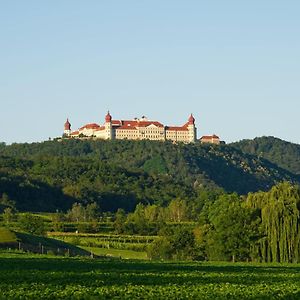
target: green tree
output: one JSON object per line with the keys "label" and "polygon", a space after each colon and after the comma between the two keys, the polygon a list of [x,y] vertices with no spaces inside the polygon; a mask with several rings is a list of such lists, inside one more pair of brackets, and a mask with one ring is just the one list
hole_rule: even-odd
{"label": "green tree", "polygon": [[74,203],[71,210],[69,211],[68,212],[68,218],[72,221],[78,222],[87,220],[86,219],[86,214],[85,209],[82,205],[81,203],[76,203],[78,202]]}
{"label": "green tree", "polygon": [[14,214],[12,208],[8,207],[6,208],[5,208],[2,217],[3,215],[3,221],[7,224],[8,224],[13,221],[14,217]]}
{"label": "green tree", "polygon": [[182,226],[179,226],[174,229],[166,227],[160,231],[160,234],[164,234],[150,244],[147,250],[148,257],[152,259],[166,259],[189,260],[193,260],[195,257],[195,237],[192,231]]}
{"label": "green tree", "polygon": [[151,259],[172,259],[173,249],[170,239],[166,237],[159,237],[159,238],[152,242],[147,248],[147,256]]}
{"label": "green tree", "polygon": [[136,208],[133,214],[131,214],[131,219],[134,224],[135,228],[135,232],[141,234],[146,234],[148,233],[149,225],[145,217],[144,205],[140,203],[136,206]]}
{"label": "green tree", "polygon": [[176,222],[181,222],[187,219],[187,216],[188,208],[186,203],[187,202],[181,199],[176,199],[171,201],[168,207],[169,216],[171,221]]}
{"label": "green tree", "polygon": [[53,229],[55,231],[64,231],[64,226],[65,216],[62,212],[58,212],[58,210],[56,213],[52,214],[52,218],[51,216]]}
{"label": "green tree", "polygon": [[9,194],[3,193],[1,198],[0,199],[0,208],[2,205],[3,209],[7,208],[11,208],[14,212],[16,210],[15,205],[15,201],[11,200],[8,195]]}
{"label": "green tree", "polygon": [[93,202],[89,204],[88,203],[85,209],[86,211],[86,217],[87,221],[96,221],[98,219],[99,215],[100,209],[97,203],[95,202]]}
{"label": "green tree", "polygon": [[300,214],[299,210],[300,204],[300,187],[291,184],[287,182],[283,182],[274,187],[268,192],[264,192],[249,194],[247,198],[247,204],[250,206],[259,210],[261,217],[261,229],[262,237],[257,245],[256,243],[257,252],[261,254],[261,260],[269,262],[300,262]]}
{"label": "green tree", "polygon": [[171,236],[171,241],[173,252],[174,259],[175,258],[181,260],[186,259],[191,260],[194,258],[195,238],[194,233],[190,230],[182,226],[178,226],[175,230],[173,236]]}
{"label": "green tree", "polygon": [[115,216],[115,220],[113,224],[115,232],[118,234],[121,234],[125,232],[126,224],[125,226],[126,220],[126,215],[124,210],[119,208],[116,213]]}
{"label": "green tree", "polygon": [[206,249],[208,243],[207,239],[208,237],[208,233],[210,230],[211,229],[209,224],[205,224],[203,225],[199,225],[195,228],[193,232],[195,237],[195,240],[194,255],[197,261],[198,260],[208,260]]}
{"label": "green tree", "polygon": [[255,239],[256,234],[252,227],[252,210],[245,205],[245,201],[236,194],[229,195],[221,195],[210,208],[209,219],[212,227],[208,234],[207,251],[209,259],[226,260],[230,259],[234,262],[236,259],[243,260],[249,258],[251,241]]}
{"label": "green tree", "polygon": [[144,215],[147,221],[151,223],[157,221],[159,214],[160,208],[159,206],[154,204],[155,205],[148,205],[144,207]]}
{"label": "green tree", "polygon": [[45,225],[43,219],[40,217],[28,213],[25,214],[20,216],[18,221],[18,225],[20,229],[31,234],[37,235],[41,235],[39,236],[45,235],[46,231]]}

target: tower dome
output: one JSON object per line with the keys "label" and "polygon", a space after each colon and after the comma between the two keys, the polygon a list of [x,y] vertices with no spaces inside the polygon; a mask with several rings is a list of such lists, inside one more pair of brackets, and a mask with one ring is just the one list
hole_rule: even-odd
{"label": "tower dome", "polygon": [[64,130],[69,130],[67,131],[71,130],[71,125],[67,117],[67,120],[64,125]]}
{"label": "tower dome", "polygon": [[188,120],[189,124],[194,124],[195,122],[195,117],[194,119],[193,114],[191,114]]}
{"label": "tower dome", "polygon": [[112,119],[112,117],[109,112],[108,110],[106,117],[105,115],[105,121],[106,123],[110,123]]}

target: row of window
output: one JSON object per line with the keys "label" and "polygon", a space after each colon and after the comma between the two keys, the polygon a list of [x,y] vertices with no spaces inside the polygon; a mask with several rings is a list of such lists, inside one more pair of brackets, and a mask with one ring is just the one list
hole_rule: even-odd
{"label": "row of window", "polygon": [[163,135],[164,133],[165,132],[158,131],[154,130],[156,131],[150,130],[151,131],[148,130],[146,131],[140,131],[141,134],[159,134]]}
{"label": "row of window", "polygon": [[125,134],[117,134],[116,137],[119,138],[141,138],[145,139],[149,138],[154,139],[161,139],[164,138],[160,135],[142,135],[142,136],[134,134],[133,135]]}

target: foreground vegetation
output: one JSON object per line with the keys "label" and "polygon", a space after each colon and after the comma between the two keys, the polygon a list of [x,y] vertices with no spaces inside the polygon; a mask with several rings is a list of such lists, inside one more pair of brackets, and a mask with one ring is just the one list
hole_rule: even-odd
{"label": "foreground vegetation", "polygon": [[[123,250],[147,253],[148,258],[153,259],[209,261],[240,261],[296,263],[300,263],[300,187],[286,182],[277,185],[267,192],[250,193],[246,196],[242,197],[236,194],[220,194],[210,201],[203,201],[201,209],[193,211],[193,204],[181,199],[172,200],[167,207],[150,204],[146,205],[138,204],[133,212],[127,214],[121,208],[99,225],[98,220],[103,217],[97,206],[92,204],[85,206],[75,203],[72,208],[67,214],[59,213],[52,214],[52,222],[48,216],[40,216],[27,213],[16,215],[7,207],[2,215],[2,224],[8,228],[16,227],[16,236],[24,238],[30,233],[30,241],[36,240],[35,244],[46,246],[44,239],[40,237],[32,238],[33,235],[45,235],[48,227],[48,235],[63,242],[80,247],[98,248],[97,252],[103,252],[110,253],[101,249]],[[74,232],[63,232],[65,228],[65,221],[73,220],[72,224],[68,223],[68,229],[73,228]],[[196,218],[191,220],[191,210]],[[3,239],[10,239],[5,233]],[[56,249],[63,248],[57,244]],[[89,222],[83,221],[91,218]]]}
{"label": "foreground vegetation", "polygon": [[300,299],[300,267],[296,265],[263,264],[259,265],[252,264],[206,263],[157,262],[135,261],[107,260],[72,258],[61,258],[38,255],[10,254],[0,253],[0,294],[3,299],[284,299]]}

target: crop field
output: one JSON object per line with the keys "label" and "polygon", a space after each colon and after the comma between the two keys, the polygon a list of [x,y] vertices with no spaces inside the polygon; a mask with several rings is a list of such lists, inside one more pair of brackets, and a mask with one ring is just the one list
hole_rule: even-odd
{"label": "crop field", "polygon": [[106,234],[85,234],[67,233],[53,232],[49,232],[48,236],[65,242],[79,246],[86,247],[113,249],[125,250],[129,250],[137,252],[145,252],[147,246],[157,238],[157,236],[148,236],[128,235]]}
{"label": "crop field", "polygon": [[136,261],[126,261],[110,259],[67,258],[51,256],[33,255],[17,253],[0,253],[0,299],[7,299],[300,299],[300,265],[273,265],[214,263],[191,263]]}
{"label": "crop field", "polygon": [[106,234],[81,234],[71,233],[49,232],[47,235],[57,240],[69,243],[77,246],[95,255],[100,256],[114,257],[126,259],[147,259],[146,248],[157,236],[141,236]]}

